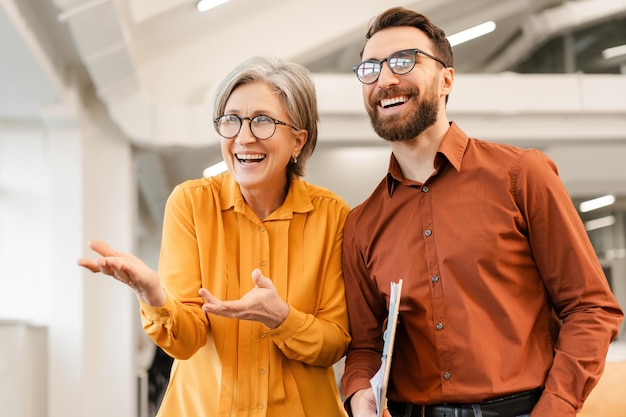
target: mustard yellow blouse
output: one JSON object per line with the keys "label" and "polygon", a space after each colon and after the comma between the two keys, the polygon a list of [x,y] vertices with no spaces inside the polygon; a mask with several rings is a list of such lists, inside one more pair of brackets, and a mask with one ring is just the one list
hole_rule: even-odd
{"label": "mustard yellow blouse", "polygon": [[[344,354],[350,341],[341,264],[341,254],[343,227],[349,208],[345,202],[329,191],[298,179],[292,181],[285,203],[262,222],[245,202],[237,184],[228,172],[217,177],[188,181],[176,187],[167,201],[158,273],[169,296],[165,306],[157,308],[141,304],[145,332],[175,360],[172,368],[171,379],[158,414],[161,417],[266,416],[270,417],[345,416],[332,367]],[[273,282],[282,298],[290,304],[290,314],[278,328],[270,329],[258,322],[207,315],[201,310],[203,299],[197,294],[201,286],[223,300],[239,299],[252,288],[251,271],[259,267]]]}

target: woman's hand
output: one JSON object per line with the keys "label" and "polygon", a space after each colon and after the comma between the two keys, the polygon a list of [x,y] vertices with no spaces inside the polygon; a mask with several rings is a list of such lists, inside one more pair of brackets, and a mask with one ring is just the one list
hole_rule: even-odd
{"label": "woman's hand", "polygon": [[147,304],[158,307],[163,306],[167,299],[167,295],[164,289],[162,288],[158,274],[138,258],[130,254],[116,251],[104,242],[99,240],[92,240],[88,243],[90,248],[101,256],[95,259],[81,258],[77,261],[77,264],[95,273],[99,272],[111,276],[132,288],[140,299]]}
{"label": "woman's hand", "polygon": [[283,300],[279,296],[271,280],[263,275],[259,269],[255,269],[252,273],[252,277],[255,287],[239,300],[223,301],[214,296],[207,290],[203,288],[199,290],[199,294],[204,298],[206,302],[202,307],[203,311],[221,316],[246,320],[259,321],[269,328],[276,328],[285,320],[289,312],[289,305]]}

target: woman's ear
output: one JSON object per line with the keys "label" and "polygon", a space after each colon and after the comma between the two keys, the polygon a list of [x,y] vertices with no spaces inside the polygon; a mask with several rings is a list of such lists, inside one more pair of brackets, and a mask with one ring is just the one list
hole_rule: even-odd
{"label": "woman's ear", "polygon": [[306,143],[308,139],[308,131],[304,129],[300,129],[302,130],[297,131],[295,138],[295,145],[293,150],[295,157],[297,157]]}

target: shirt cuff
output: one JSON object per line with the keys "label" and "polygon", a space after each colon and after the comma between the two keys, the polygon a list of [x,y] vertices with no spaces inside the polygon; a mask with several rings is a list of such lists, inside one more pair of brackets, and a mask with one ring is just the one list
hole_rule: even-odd
{"label": "shirt cuff", "polygon": [[139,298],[138,298],[140,305],[142,315],[144,319],[152,323],[159,322],[167,325],[171,323],[172,311],[174,310],[175,306],[174,300],[168,294],[166,302],[163,306],[159,307],[152,306],[144,302]]}
{"label": "shirt cuff", "polygon": [[574,406],[556,395],[544,391],[538,402],[533,409],[531,415],[533,417],[551,417],[555,416],[564,417],[576,417],[577,412]]}

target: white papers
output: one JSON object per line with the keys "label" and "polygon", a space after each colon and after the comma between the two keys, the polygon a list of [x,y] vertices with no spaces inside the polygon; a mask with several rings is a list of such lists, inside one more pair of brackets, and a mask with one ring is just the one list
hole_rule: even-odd
{"label": "white papers", "polygon": [[381,359],[381,366],[377,372],[370,381],[375,396],[378,416],[382,417],[387,404],[387,400],[386,395],[390,371],[391,361],[395,339],[396,328],[403,280],[401,278],[398,283],[391,283],[389,310],[386,330],[383,335],[384,344]]}

